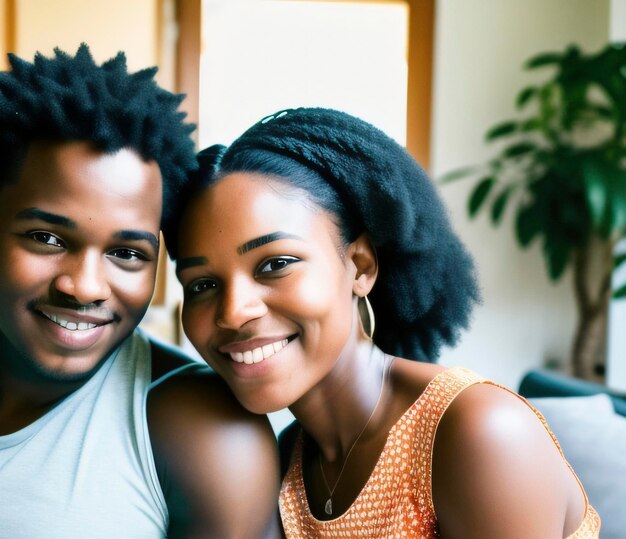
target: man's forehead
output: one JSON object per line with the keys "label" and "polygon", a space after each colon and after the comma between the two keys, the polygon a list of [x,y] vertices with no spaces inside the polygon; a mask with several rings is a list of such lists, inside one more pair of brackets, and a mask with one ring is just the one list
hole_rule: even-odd
{"label": "man's forehead", "polygon": [[92,208],[100,206],[102,212],[117,213],[115,209],[124,209],[134,215],[144,211],[160,216],[162,208],[162,186],[160,170],[156,162],[146,162],[135,151],[125,148],[111,154],[95,148],[90,143],[70,141],[66,142],[39,142],[30,146],[17,172],[15,180],[7,182],[1,192],[6,199],[10,198],[17,208],[54,206],[58,209],[76,209],[87,203]]}
{"label": "man's forehead", "polygon": [[125,186],[132,190],[138,178],[152,178],[153,183],[161,183],[160,169],[157,162],[153,160],[149,161],[144,160],[141,155],[131,148],[122,148],[113,152],[108,152],[96,147],[91,142],[73,141],[38,141],[30,145],[22,162],[17,174],[18,179],[32,177],[50,182],[80,176],[91,178],[102,183],[118,183],[117,188],[123,190]]}

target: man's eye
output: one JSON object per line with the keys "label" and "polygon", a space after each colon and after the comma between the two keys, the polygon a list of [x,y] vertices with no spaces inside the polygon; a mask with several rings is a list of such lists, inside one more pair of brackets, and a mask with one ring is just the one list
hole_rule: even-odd
{"label": "man's eye", "polygon": [[257,270],[257,274],[260,274],[276,272],[282,270],[291,264],[299,261],[299,258],[293,257],[284,256],[270,259],[261,264]]}
{"label": "man's eye", "polygon": [[122,260],[127,261],[131,261],[140,260],[144,261],[148,259],[145,255],[133,249],[125,248],[120,248],[109,252],[109,256]]}
{"label": "man's eye", "polygon": [[186,291],[188,295],[197,295],[214,289],[218,286],[215,280],[209,279],[199,279],[192,282],[186,287]]}
{"label": "man's eye", "polygon": [[50,233],[42,231],[35,231],[28,234],[30,238],[37,242],[52,246],[61,248],[66,247],[64,243],[61,239],[54,235]]}

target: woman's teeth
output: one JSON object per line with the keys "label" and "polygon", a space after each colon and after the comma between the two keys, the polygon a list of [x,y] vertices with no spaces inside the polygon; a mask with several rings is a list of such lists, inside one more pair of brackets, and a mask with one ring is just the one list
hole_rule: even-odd
{"label": "woman's teeth", "polygon": [[249,364],[258,363],[270,357],[284,348],[288,343],[288,339],[285,339],[244,352],[234,352],[230,353],[231,358],[234,362]]}

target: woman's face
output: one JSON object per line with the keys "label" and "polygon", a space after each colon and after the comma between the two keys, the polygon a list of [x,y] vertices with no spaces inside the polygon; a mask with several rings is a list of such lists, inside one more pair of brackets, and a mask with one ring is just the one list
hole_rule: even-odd
{"label": "woman's face", "polygon": [[319,383],[332,369],[353,332],[352,324],[355,313],[353,294],[356,268],[350,256],[351,246],[341,247],[338,229],[329,216],[310,202],[305,193],[264,175],[234,172],[203,192],[188,206],[179,232],[180,246],[177,273],[184,290],[183,326],[188,337],[203,357],[227,382],[241,403],[252,412],[264,413],[291,405]]}

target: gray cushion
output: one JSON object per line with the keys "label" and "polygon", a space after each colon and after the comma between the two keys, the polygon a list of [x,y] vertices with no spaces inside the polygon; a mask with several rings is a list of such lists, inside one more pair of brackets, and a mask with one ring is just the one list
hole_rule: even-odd
{"label": "gray cushion", "polygon": [[615,413],[611,400],[607,395],[601,394],[592,396],[578,397],[536,398],[529,400],[545,417],[551,429],[557,437],[567,459],[574,469],[584,486],[591,503],[598,512],[602,520],[601,538],[606,539],[623,539],[626,535],[626,418]]}

